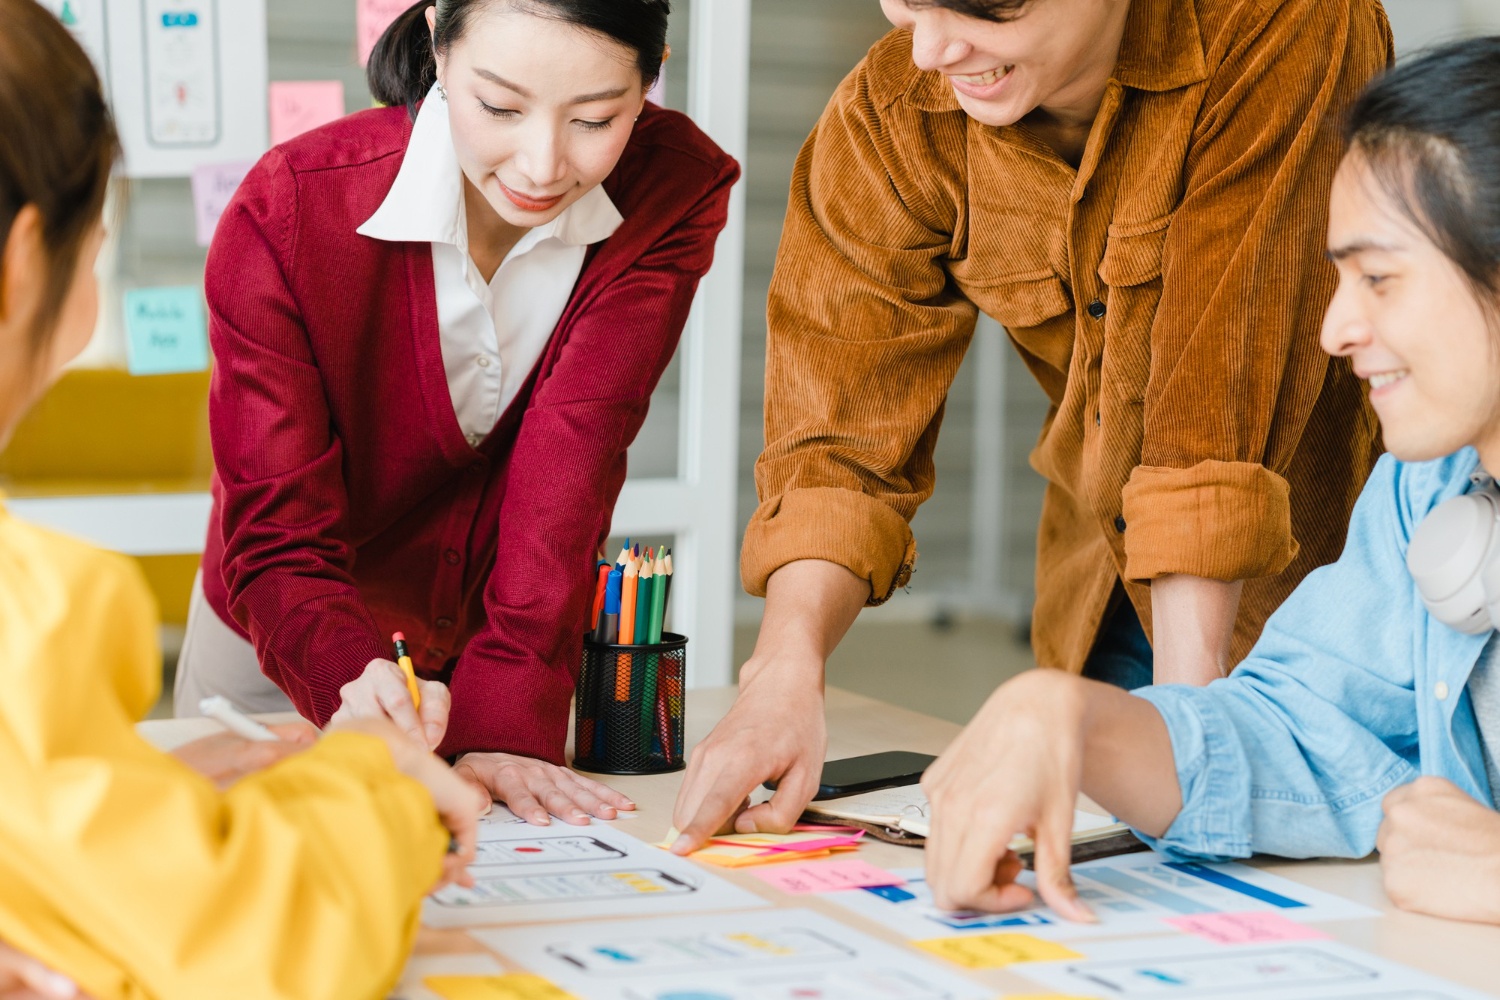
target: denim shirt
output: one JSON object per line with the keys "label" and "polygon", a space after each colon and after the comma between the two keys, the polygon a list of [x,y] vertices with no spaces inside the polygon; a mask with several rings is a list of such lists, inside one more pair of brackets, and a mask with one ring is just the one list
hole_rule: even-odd
{"label": "denim shirt", "polygon": [[1136,692],[1159,710],[1169,728],[1183,802],[1181,812],[1162,838],[1141,838],[1171,856],[1227,860],[1262,852],[1287,857],[1362,857],[1373,851],[1385,793],[1422,775],[1444,777],[1486,806],[1494,807],[1477,726],[1466,685],[1490,635],[1467,636],[1442,624],[1428,614],[1404,561],[1411,536],[1428,512],[1443,501],[1467,492],[1480,469],[1477,453],[1469,448],[1443,459],[1416,464],[1382,457],[1356,504],[1341,559],[1310,574],[1270,619],[1257,645],[1229,677],[1200,688],[1172,684]]}

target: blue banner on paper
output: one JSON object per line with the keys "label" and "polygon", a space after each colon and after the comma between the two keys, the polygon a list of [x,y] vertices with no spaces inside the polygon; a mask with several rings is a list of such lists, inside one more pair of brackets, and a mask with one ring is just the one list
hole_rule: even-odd
{"label": "blue banner on paper", "polygon": [[209,360],[205,315],[200,289],[194,286],[137,289],[125,293],[124,304],[129,372],[135,375],[148,375],[200,371],[208,368]]}

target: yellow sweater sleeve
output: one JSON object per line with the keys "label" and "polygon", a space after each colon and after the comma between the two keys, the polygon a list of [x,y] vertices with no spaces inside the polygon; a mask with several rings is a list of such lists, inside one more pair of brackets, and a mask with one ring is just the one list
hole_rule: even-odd
{"label": "yellow sweater sleeve", "polygon": [[209,781],[140,740],[131,723],[156,697],[158,668],[151,601],[133,564],[8,519],[0,508],[0,682],[6,696],[0,700],[0,938],[73,977],[98,1000],[245,998],[364,998],[382,996],[395,980],[415,935],[421,897],[437,878],[446,841],[426,789],[397,772],[382,741],[357,734],[338,735],[219,794]]}

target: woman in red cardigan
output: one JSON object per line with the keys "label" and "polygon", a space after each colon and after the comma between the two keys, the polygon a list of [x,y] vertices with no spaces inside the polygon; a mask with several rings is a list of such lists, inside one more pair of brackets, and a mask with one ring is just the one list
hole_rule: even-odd
{"label": "woman in red cardigan", "polygon": [[[385,715],[417,735],[526,819],[583,822],[632,806],[625,798],[560,766],[595,564],[651,394],[679,339],[698,280],[708,270],[739,167],[683,116],[644,102],[664,58],[668,0],[423,0],[393,22],[370,58],[369,82],[386,108],[361,112],[272,149],[247,177],[219,224],[205,273],[215,364],[209,410],[216,465],[213,514],[177,680],[178,711],[195,711],[201,696],[223,693],[245,710],[295,709],[320,725],[339,715]],[[390,635],[403,630],[421,682],[420,716],[392,659]]]}

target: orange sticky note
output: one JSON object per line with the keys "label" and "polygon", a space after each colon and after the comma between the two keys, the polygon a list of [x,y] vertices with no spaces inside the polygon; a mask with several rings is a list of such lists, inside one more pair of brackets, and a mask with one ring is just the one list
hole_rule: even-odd
{"label": "orange sticky note", "polygon": [[269,84],[269,109],[270,139],[273,146],[283,143],[305,132],[338,119],[344,115],[344,90],[342,81],[276,81]]}

